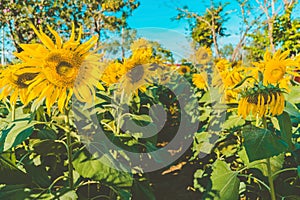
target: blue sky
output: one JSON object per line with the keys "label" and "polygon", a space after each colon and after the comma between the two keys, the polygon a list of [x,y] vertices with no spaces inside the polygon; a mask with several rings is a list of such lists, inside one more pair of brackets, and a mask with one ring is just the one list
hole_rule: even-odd
{"label": "blue sky", "polygon": [[[144,37],[148,39],[157,41],[164,45],[164,47],[171,50],[180,57],[187,57],[191,52],[188,39],[187,38],[188,34],[186,30],[188,26],[187,22],[183,20],[179,21],[172,21],[171,18],[176,16],[177,14],[176,8],[186,6],[192,11],[200,14],[204,13],[206,8],[210,6],[210,1],[206,0],[159,0],[155,1],[151,0],[140,0],[140,6],[134,11],[132,16],[128,20],[129,26],[138,30],[138,36]],[[225,7],[225,11],[232,11],[229,21],[224,25],[227,29],[226,33],[231,35],[218,41],[220,46],[230,43],[236,44],[240,37],[239,34],[239,29],[241,26],[241,20],[239,16],[240,10],[239,6],[236,0],[227,0],[231,3]],[[299,5],[293,10],[297,17],[299,12]],[[255,0],[250,0],[251,4],[258,7],[258,5]]]}
{"label": "blue sky", "polygon": [[[156,1],[150,0],[140,0],[140,6],[134,11],[132,16],[128,18],[128,23],[131,28],[137,29],[139,36],[144,37],[148,39],[157,41],[163,44],[167,48],[171,50],[175,53],[177,58],[189,56],[190,52],[191,52],[189,42],[187,38],[188,34],[187,30],[188,26],[187,22],[184,20],[177,21],[172,21],[171,18],[176,16],[178,12],[177,12],[176,8],[186,6],[192,11],[198,13],[204,13],[206,8],[209,7],[209,1],[195,0],[160,0]],[[234,23],[231,22],[234,21],[236,22],[240,19],[234,15],[230,22],[226,24],[228,31],[231,35],[230,40],[220,41],[220,44],[226,44],[226,41],[237,41],[238,26]],[[226,8],[226,10],[235,10],[239,9],[236,1],[232,1]]]}

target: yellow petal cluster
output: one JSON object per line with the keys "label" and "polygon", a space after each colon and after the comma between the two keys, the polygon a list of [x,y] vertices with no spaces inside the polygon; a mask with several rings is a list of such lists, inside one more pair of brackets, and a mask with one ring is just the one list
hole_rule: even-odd
{"label": "yellow petal cluster", "polygon": [[241,63],[232,63],[225,59],[220,59],[216,61],[216,62],[213,69],[213,75],[212,82],[213,86],[215,86],[219,88],[221,93],[224,93],[223,97],[223,101],[230,103],[235,103],[237,98],[239,91],[240,93],[240,89],[233,89],[234,85],[235,86],[242,81],[244,77],[243,73],[245,68],[241,66]]}
{"label": "yellow petal cluster", "polygon": [[257,68],[257,69],[263,73],[263,82],[265,85],[270,84],[276,84],[280,82],[284,78],[286,74],[292,75],[296,75],[299,74],[294,71],[298,69],[298,64],[294,59],[288,58],[290,52],[288,50],[283,52],[280,51],[282,50],[278,50],[272,55],[270,51],[266,51],[264,55],[264,60],[262,61],[253,63]]}
{"label": "yellow petal cluster", "polygon": [[15,105],[17,101],[18,97],[24,105],[28,103],[28,89],[29,83],[39,74],[35,73],[19,73],[19,71],[23,70],[28,67],[22,64],[18,64],[16,65],[12,65],[0,71],[0,87],[2,91],[1,90],[0,96],[0,100],[2,100],[9,97],[9,102],[10,100],[11,105]]}
{"label": "yellow petal cluster", "polygon": [[238,114],[242,116],[245,120],[246,119],[248,115],[252,114],[255,118],[257,116],[261,118],[265,116],[266,115],[274,116],[282,114],[284,107],[284,97],[282,93],[280,92],[273,92],[275,93],[263,94],[259,94],[249,95],[240,99],[238,107]]}
{"label": "yellow petal cluster", "polygon": [[199,74],[193,74],[192,81],[193,83],[197,88],[207,90],[207,74],[204,72],[203,72]]}

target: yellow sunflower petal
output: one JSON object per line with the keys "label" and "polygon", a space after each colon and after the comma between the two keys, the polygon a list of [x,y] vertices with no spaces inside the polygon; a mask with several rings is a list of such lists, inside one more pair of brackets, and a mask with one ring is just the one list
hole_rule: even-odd
{"label": "yellow sunflower petal", "polygon": [[82,26],[80,26],[77,40],[75,41],[78,43],[80,43],[82,32]]}
{"label": "yellow sunflower petal", "polygon": [[48,25],[47,27],[52,34],[54,35],[56,42],[57,49],[58,47],[60,49],[62,46],[62,40],[58,33],[54,30]]}
{"label": "yellow sunflower petal", "polygon": [[[284,51],[284,52],[280,54],[280,51],[279,54],[281,55],[278,56],[279,60],[283,60],[287,58],[289,56],[290,52],[290,50],[288,50]],[[274,56],[275,56],[275,55],[274,54]]]}
{"label": "yellow sunflower petal", "polygon": [[74,91],[71,87],[68,92],[68,93],[65,103],[66,108],[67,107],[70,100],[74,92]]}
{"label": "yellow sunflower petal", "polygon": [[265,54],[264,55],[264,60],[267,61],[271,59],[271,52],[267,50]]}
{"label": "yellow sunflower petal", "polygon": [[61,113],[64,113],[65,102],[67,97],[66,93],[67,94],[66,88],[62,88],[64,89],[61,89],[60,96],[58,100],[58,107]]}
{"label": "yellow sunflower petal", "polygon": [[17,89],[15,90],[14,91],[11,95],[10,98],[10,103],[13,105],[15,105],[18,97],[18,89]]}
{"label": "yellow sunflower petal", "polygon": [[83,55],[93,47],[96,43],[98,39],[96,36],[93,36],[93,37],[88,40],[88,41],[81,45],[76,49],[76,53],[77,52],[80,54],[78,55]]}
{"label": "yellow sunflower petal", "polygon": [[39,38],[44,45],[50,50],[55,48],[55,46],[53,42],[50,37],[48,37],[43,31],[41,26],[40,28],[40,36]]}

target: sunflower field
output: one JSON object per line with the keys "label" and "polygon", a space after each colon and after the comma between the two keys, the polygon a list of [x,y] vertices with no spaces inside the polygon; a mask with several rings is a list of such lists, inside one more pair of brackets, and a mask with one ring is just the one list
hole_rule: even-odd
{"label": "sunflower field", "polygon": [[[242,18],[240,38],[235,44],[221,45],[220,40],[227,37],[226,22],[232,15],[228,7],[231,3],[211,1],[203,13],[192,12],[188,7],[177,7],[173,20],[186,22],[189,28],[188,37],[191,42],[188,56],[175,57],[176,53],[161,43],[137,36],[135,30],[130,28],[127,22],[144,1],[126,0],[79,1],[74,0],[40,1],[35,0],[23,1],[2,0],[0,4],[1,11],[0,24],[2,30],[2,62],[0,72],[0,199],[7,200],[39,199],[84,200],[116,199],[121,200],[187,200],[208,199],[231,200],[300,200],[300,96],[300,20],[296,13],[298,3],[292,0],[244,1],[236,0],[239,11],[235,11]],[[12,53],[4,58],[5,51]]]}

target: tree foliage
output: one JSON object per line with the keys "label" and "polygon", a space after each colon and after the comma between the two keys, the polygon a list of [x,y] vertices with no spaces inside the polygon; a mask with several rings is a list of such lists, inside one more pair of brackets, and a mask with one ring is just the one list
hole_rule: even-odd
{"label": "tree foliage", "polygon": [[99,40],[104,37],[107,30],[112,31],[120,31],[120,28],[127,25],[126,20],[133,10],[139,6],[138,2],[134,0],[116,0],[118,1],[108,0],[95,1],[87,0],[80,1],[74,0],[57,0],[53,1],[47,0],[43,1],[31,0],[27,1],[17,0],[3,0],[0,5],[0,9],[4,13],[0,17],[0,27],[5,26],[9,28],[9,34],[14,43],[15,48],[19,51],[21,51],[19,44],[24,43],[29,43],[36,38],[33,31],[29,28],[28,24],[31,23],[36,26],[40,26],[44,28],[48,25],[54,26],[55,29],[66,30],[70,29],[73,22],[77,28],[82,25],[87,35],[95,33],[99,36]]}

